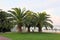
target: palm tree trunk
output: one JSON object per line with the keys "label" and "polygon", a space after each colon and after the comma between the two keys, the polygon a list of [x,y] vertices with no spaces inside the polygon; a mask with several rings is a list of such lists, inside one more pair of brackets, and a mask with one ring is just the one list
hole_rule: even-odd
{"label": "palm tree trunk", "polygon": [[42,32],[42,28],[40,24],[38,22],[37,26],[38,28],[38,32]]}
{"label": "palm tree trunk", "polygon": [[22,32],[22,28],[21,27],[23,26],[19,25],[18,26],[18,32]]}
{"label": "palm tree trunk", "polygon": [[28,27],[28,32],[30,32],[30,27]]}
{"label": "palm tree trunk", "polygon": [[39,28],[38,31],[41,32],[42,32],[42,28],[41,27],[37,27]]}
{"label": "palm tree trunk", "polygon": [[46,28],[45,26],[46,30],[48,30],[47,27]]}

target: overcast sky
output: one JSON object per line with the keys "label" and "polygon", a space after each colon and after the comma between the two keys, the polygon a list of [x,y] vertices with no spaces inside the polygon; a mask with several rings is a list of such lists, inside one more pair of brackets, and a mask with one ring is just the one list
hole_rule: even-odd
{"label": "overcast sky", "polygon": [[31,10],[35,12],[40,12],[45,11],[49,14],[51,15],[51,19],[52,19],[54,23],[52,24],[59,25],[60,25],[60,0],[0,0],[0,9],[8,10],[14,7],[15,7],[25,8]]}

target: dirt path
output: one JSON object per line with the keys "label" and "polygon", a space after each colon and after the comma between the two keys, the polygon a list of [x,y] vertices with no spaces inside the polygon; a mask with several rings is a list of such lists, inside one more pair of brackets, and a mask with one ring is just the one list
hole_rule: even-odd
{"label": "dirt path", "polygon": [[0,40],[11,40],[11,39],[1,36],[0,35]]}

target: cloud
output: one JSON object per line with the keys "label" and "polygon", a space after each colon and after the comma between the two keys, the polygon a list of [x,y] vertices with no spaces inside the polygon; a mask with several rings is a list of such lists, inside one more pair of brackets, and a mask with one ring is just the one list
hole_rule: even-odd
{"label": "cloud", "polygon": [[46,0],[49,2],[59,2],[60,0]]}
{"label": "cloud", "polygon": [[15,0],[0,0],[0,9],[2,9],[6,10],[11,8],[19,6],[18,5],[19,1]]}

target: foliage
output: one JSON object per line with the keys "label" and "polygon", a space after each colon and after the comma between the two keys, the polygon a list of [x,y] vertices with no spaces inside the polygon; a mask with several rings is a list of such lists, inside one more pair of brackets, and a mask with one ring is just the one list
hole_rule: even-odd
{"label": "foliage", "polygon": [[53,28],[53,25],[50,23],[54,23],[48,18],[50,18],[50,14],[49,16],[46,12],[41,12],[43,13],[37,13],[37,27],[39,27],[39,31],[42,31],[42,27],[46,27],[46,30],[48,26],[49,27]]}
{"label": "foliage", "polygon": [[8,14],[10,18],[10,14],[9,14],[6,12],[1,10],[0,13],[0,31],[6,32],[4,31],[10,31],[10,30],[13,26],[13,22],[11,22],[8,18]]}
{"label": "foliage", "polygon": [[16,8],[12,8],[12,10],[8,10],[8,12],[2,11],[0,13],[1,17],[0,15],[0,27],[4,26],[2,27],[5,28],[9,29],[16,25],[18,26],[19,33],[20,32],[22,32],[22,28],[23,26],[28,27],[28,31],[30,31],[30,27],[38,27],[39,28],[39,32],[43,31],[42,30],[42,27],[46,27],[45,28],[48,29],[47,27],[50,27],[52,30],[53,27],[52,22],[53,24],[52,20],[48,19],[50,18],[50,14],[49,16],[46,12],[41,12],[43,13],[39,12],[35,13],[35,12],[28,10],[27,11],[24,9]]}
{"label": "foliage", "polygon": [[14,21],[15,19],[17,26],[18,24],[18,28],[20,32],[22,31],[21,27],[22,27],[24,23],[23,20],[24,16],[25,18],[26,12],[25,14],[25,9],[21,10],[20,8],[12,8],[12,10],[7,11],[9,12],[13,15]]}

